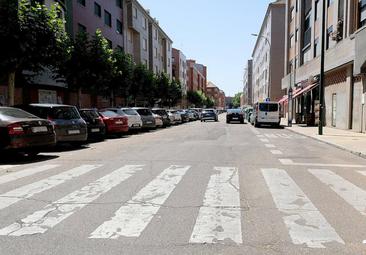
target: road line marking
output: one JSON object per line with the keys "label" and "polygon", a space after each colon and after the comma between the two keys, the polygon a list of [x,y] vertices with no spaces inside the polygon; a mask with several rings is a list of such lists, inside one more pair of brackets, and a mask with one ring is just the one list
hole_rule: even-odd
{"label": "road line marking", "polygon": [[300,166],[325,167],[337,167],[354,168],[366,168],[366,165],[359,165],[341,164],[332,164],[314,163],[296,163],[292,161],[294,160],[288,159],[279,159],[279,160],[283,165]]}
{"label": "road line marking", "polygon": [[102,239],[117,239],[122,236],[127,237],[139,237],[144,230],[148,225],[152,219],[158,212],[161,206],[162,206],[190,168],[190,166],[170,166],[143,188],[128,202],[117,210],[112,218],[101,225],[94,231],[90,234],[89,238]]}
{"label": "road line marking", "polygon": [[55,202],[46,206],[42,210],[37,211],[23,219],[0,230],[0,235],[13,236],[19,236],[39,234],[44,233],[86,206],[101,196],[132,176],[137,172],[141,170],[143,166],[139,165],[127,165],[85,186],[79,190],[75,191]]}
{"label": "road line marking", "polygon": [[366,216],[366,191],[358,187],[347,180],[341,177],[333,172],[329,170],[321,169],[309,169],[309,172],[319,179],[319,180],[332,189],[332,190],[363,215]]}
{"label": "road line marking", "polygon": [[265,143],[269,143],[269,141],[270,140],[266,139],[262,138],[264,139],[260,139],[260,141]]}
{"label": "road line marking", "polygon": [[345,244],[344,242],[320,212],[289,175],[283,169],[261,169],[262,173],[278,210],[286,215],[282,217],[289,231],[289,234],[294,244],[298,245],[302,245],[304,244],[310,248],[325,248],[324,244],[334,242]]}
{"label": "road line marking", "polygon": [[283,154],[282,151],[278,150],[271,150],[271,153],[275,155],[282,155]]}
{"label": "road line marking", "polygon": [[36,194],[46,191],[66,182],[67,181],[80,176],[89,172],[101,166],[99,165],[83,165],[70,170],[57,175],[52,176],[30,184],[21,187],[8,192],[4,193],[0,195],[0,210],[10,206],[11,205],[20,201],[31,197]]}
{"label": "road line marking", "polygon": [[366,176],[366,171],[359,171],[360,174]]}
{"label": "road line marking", "polygon": [[272,144],[265,144],[265,147],[270,148],[275,148],[276,146]]}
{"label": "road line marking", "polygon": [[200,209],[196,223],[190,239],[190,243],[217,243],[221,241],[230,240],[238,244],[242,244],[241,219],[241,212],[240,203],[239,184],[238,169],[231,167],[215,167],[216,174],[212,175],[208,184],[204,199],[203,205]]}
{"label": "road line marking", "polygon": [[5,170],[19,166],[20,165],[0,165],[0,170]]}
{"label": "road line marking", "polygon": [[34,174],[49,170],[55,168],[59,166],[60,165],[42,165],[44,166],[40,166],[32,167],[15,172],[0,176],[0,184],[8,183],[9,182],[14,181],[21,178],[33,175]]}

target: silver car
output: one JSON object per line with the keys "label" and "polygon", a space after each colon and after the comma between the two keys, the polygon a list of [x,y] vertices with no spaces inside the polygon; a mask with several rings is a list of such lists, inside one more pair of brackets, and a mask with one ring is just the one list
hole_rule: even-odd
{"label": "silver car", "polygon": [[137,112],[137,111],[131,108],[109,108],[106,110],[109,110],[113,111],[122,116],[127,116],[128,120],[129,131],[130,130],[139,130],[142,128],[143,124],[141,117]]}

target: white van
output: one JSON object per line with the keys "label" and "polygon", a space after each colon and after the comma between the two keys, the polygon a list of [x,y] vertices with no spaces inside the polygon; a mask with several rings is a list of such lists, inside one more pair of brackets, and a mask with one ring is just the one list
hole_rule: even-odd
{"label": "white van", "polygon": [[256,127],[262,126],[261,125],[261,124],[265,124],[279,127],[280,126],[281,116],[280,111],[281,113],[280,104],[277,102],[259,102],[254,105],[254,108],[251,120],[252,124]]}

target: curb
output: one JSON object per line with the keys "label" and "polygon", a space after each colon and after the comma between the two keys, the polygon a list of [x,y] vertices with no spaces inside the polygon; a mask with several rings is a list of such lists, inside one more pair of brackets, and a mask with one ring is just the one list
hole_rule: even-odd
{"label": "curb", "polygon": [[366,159],[366,154],[364,154],[360,152],[354,151],[345,147],[329,142],[325,141],[310,135],[304,134],[298,131],[296,131],[285,126],[284,127],[285,129],[289,131],[294,133],[299,134],[312,139],[334,147],[344,151],[346,151],[364,159]]}

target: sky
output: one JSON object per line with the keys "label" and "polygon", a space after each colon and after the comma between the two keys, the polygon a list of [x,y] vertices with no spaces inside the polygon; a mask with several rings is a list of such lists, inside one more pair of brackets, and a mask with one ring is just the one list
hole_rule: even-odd
{"label": "sky", "polygon": [[256,40],[257,39],[250,34],[255,33],[259,33],[260,28],[270,0],[183,0],[139,0],[143,7],[150,10],[150,15],[158,19],[161,27],[173,41],[173,47],[181,50],[186,55],[187,59],[195,59],[198,63],[206,65],[208,69],[208,80],[212,82],[221,89],[225,91],[226,96],[232,96],[242,91],[244,70],[247,60],[251,58],[252,51]]}

